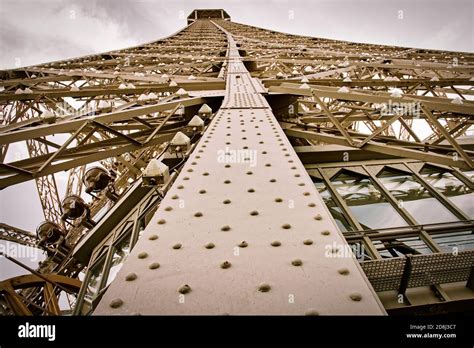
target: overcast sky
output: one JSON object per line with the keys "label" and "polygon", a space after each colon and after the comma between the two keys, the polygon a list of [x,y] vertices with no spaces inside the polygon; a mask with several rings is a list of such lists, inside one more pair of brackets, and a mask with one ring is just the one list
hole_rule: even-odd
{"label": "overcast sky", "polygon": [[[132,0],[0,0],[0,69],[29,65],[128,47],[155,40],[170,35],[186,24],[186,17],[195,8],[224,8],[230,15],[233,21],[291,33],[361,42],[376,43],[414,47],[474,52],[474,1],[470,0],[305,0],[222,0],[216,1]],[[0,191],[0,221],[33,231],[43,218],[34,183],[31,181]],[[0,257],[0,280],[20,271]],[[10,156],[26,156],[26,150],[21,144],[11,147]],[[65,173],[55,176],[62,195],[66,182]]]}
{"label": "overcast sky", "polygon": [[221,0],[217,1],[133,0],[0,0],[0,69],[11,68],[18,64],[22,66],[127,47],[154,40],[168,35],[176,31],[185,24],[185,17],[195,8],[225,8],[234,21],[292,33],[362,42],[379,43],[416,47],[464,51],[474,51],[474,35],[473,30],[474,0],[326,0]]}

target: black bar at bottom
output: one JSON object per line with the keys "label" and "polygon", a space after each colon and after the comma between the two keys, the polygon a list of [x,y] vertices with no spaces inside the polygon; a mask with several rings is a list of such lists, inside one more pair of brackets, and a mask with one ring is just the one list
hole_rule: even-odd
{"label": "black bar at bottom", "polygon": [[[450,346],[467,345],[472,347],[473,337],[472,329],[469,323],[474,318],[461,314],[456,316],[407,317],[350,317],[346,316],[330,317],[230,316],[130,316],[55,317],[0,317],[0,346],[4,348],[20,345],[61,345],[76,344],[88,347],[92,344],[103,345],[113,345],[126,344],[134,347],[146,344],[214,344],[243,343],[266,344],[274,342],[293,345],[306,343],[315,344],[323,343],[360,345],[375,344],[382,346],[386,344],[446,345]],[[48,333],[52,327],[37,327],[33,325],[54,325],[54,341]],[[29,329],[29,336],[41,333],[46,337],[21,337]]]}

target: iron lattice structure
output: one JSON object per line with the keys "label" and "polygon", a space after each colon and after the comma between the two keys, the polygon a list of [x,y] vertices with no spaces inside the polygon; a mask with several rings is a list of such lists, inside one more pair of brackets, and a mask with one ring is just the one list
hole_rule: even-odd
{"label": "iron lattice structure", "polygon": [[[175,313],[378,314],[411,311],[458,310],[472,307],[472,235],[473,145],[472,139],[474,54],[365,44],[286,34],[232,22],[224,9],[193,10],[185,28],[166,38],[140,46],[117,51],[1,72],[0,185],[2,189],[30,180],[35,180],[47,224],[38,229],[38,237],[3,223],[0,238],[28,245],[38,244],[49,254],[35,274],[43,275],[40,286],[14,293],[16,279],[4,281],[3,312],[60,313],[46,299],[65,290],[78,289],[75,314],[89,313],[99,305],[96,313]],[[423,217],[411,205],[432,198],[443,209],[438,220]],[[85,275],[82,288],[65,289],[53,280],[54,276],[76,278],[82,271]],[[411,303],[409,290],[425,287],[438,299]],[[391,210],[389,219],[382,212],[378,220],[390,219],[392,223],[376,223],[368,218],[376,210],[360,212],[356,207],[377,207]],[[8,153],[10,143],[26,142],[29,158],[19,159]],[[68,171],[65,201],[60,200],[54,176]],[[147,170],[156,159],[166,167],[151,183]],[[159,289],[161,296],[153,301],[145,300],[152,289]],[[42,230],[61,237],[49,244]],[[461,284],[456,298],[451,297],[449,288]],[[352,248],[349,257],[343,257],[346,247]],[[168,280],[163,282],[158,272],[165,272]],[[355,260],[352,253],[362,250]]]}

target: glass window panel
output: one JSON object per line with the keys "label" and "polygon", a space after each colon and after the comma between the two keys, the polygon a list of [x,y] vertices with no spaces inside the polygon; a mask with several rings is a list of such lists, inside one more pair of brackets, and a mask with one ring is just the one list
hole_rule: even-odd
{"label": "glass window panel", "polygon": [[457,178],[449,172],[444,172],[436,168],[425,167],[420,173],[424,179],[428,182],[439,192],[448,197],[455,205],[466,213],[470,218],[474,218],[474,195],[473,191]]}
{"label": "glass window panel", "polygon": [[128,231],[125,237],[120,240],[117,244],[113,246],[113,252],[110,269],[106,283],[106,287],[113,281],[121,268],[122,268],[123,264],[130,252],[130,247],[131,231]]}
{"label": "glass window panel", "polygon": [[443,252],[452,253],[455,249],[456,246],[458,252],[468,250],[474,250],[474,235],[472,230],[468,230],[470,231],[454,232],[440,234],[436,234],[432,236],[433,240],[437,243]]}
{"label": "glass window panel", "polygon": [[332,216],[335,220],[338,227],[342,232],[349,231],[353,230],[353,229],[343,214],[342,210],[337,206],[325,184],[319,180],[314,183],[324,202],[330,212]]}
{"label": "glass window panel", "polygon": [[348,174],[342,173],[332,180],[332,183],[360,224],[366,229],[374,229],[394,227],[407,226],[407,223],[376,188],[368,178],[354,174]]}
{"label": "glass window panel", "polygon": [[414,218],[420,224],[427,224],[454,221],[459,220],[449,210],[436,199],[415,179],[413,175],[389,170],[384,170],[379,176],[380,181]]}
{"label": "glass window panel", "polygon": [[84,298],[86,302],[92,303],[92,302],[96,297],[99,291],[100,284],[103,276],[103,268],[105,260],[105,255],[91,268],[86,291]]}
{"label": "glass window panel", "polygon": [[379,241],[374,241],[373,243],[383,258],[400,257],[409,254],[415,255],[416,254],[428,254],[432,253],[431,249],[428,246],[419,236],[412,236],[408,237],[397,238],[392,240],[387,240],[383,242]]}

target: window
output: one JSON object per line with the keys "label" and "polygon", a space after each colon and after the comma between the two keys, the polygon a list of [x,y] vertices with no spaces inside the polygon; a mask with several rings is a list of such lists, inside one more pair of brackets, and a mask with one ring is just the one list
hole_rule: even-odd
{"label": "window", "polygon": [[332,216],[335,220],[339,230],[343,232],[352,230],[351,226],[343,214],[342,210],[337,206],[332,197],[329,191],[326,186],[321,180],[312,179],[316,181],[314,183],[324,202]]}
{"label": "window", "polygon": [[469,217],[474,219],[474,195],[473,191],[451,173],[434,167],[425,166],[420,173],[423,178],[428,182],[439,192],[448,197],[455,205],[466,213]]}
{"label": "window", "polygon": [[85,314],[92,309],[94,299],[97,297],[102,279],[105,259],[105,254],[94,264],[89,272],[89,277],[87,281],[87,285],[85,294],[84,299],[83,314]]}
{"label": "window", "polygon": [[112,255],[109,273],[107,279],[106,286],[108,286],[115,278],[120,269],[122,268],[123,264],[130,252],[130,247],[131,231],[130,229],[121,240],[113,246]]}
{"label": "window", "polygon": [[370,179],[361,175],[343,172],[332,179],[332,183],[347,205],[364,229],[374,229],[403,226],[408,225],[405,221],[377,189],[375,188]]}
{"label": "window", "polygon": [[400,203],[414,218],[420,224],[428,224],[455,221],[459,220],[451,212],[428,192],[425,187],[420,184],[411,174],[385,169],[379,174],[379,178],[382,183]]}

